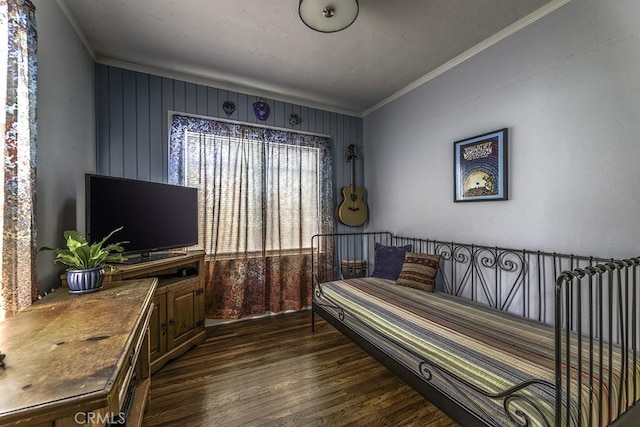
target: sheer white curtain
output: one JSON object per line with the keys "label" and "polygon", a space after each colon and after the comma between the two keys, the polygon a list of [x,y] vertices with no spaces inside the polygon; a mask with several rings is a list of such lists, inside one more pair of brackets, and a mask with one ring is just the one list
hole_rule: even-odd
{"label": "sheer white curtain", "polygon": [[263,135],[247,132],[239,137],[228,137],[187,131],[185,135],[185,185],[200,188],[201,223],[207,225],[200,228],[200,247],[211,254],[261,253],[286,250],[293,251],[309,247],[312,236],[320,231],[320,158],[320,149],[312,147],[262,141]]}
{"label": "sheer white curtain", "polygon": [[200,246],[209,256],[209,278],[206,297],[208,317],[236,318],[254,314],[303,308],[311,303],[310,249],[312,235],[333,231],[333,178],[330,140],[324,137],[174,114],[170,142],[170,182],[200,188]]}

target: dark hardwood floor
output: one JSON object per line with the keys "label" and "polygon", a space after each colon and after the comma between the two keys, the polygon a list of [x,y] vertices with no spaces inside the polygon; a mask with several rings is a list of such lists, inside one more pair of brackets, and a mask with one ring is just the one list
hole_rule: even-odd
{"label": "dark hardwood floor", "polygon": [[316,333],[310,331],[311,311],[299,312],[209,327],[207,340],[152,376],[151,401],[142,426],[363,426],[458,426],[451,419],[328,324],[316,317]]}

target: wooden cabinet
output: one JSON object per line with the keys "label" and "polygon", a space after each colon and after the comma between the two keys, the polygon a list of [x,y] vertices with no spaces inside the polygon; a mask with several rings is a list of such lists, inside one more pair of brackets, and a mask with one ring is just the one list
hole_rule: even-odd
{"label": "wooden cabinet", "polygon": [[152,303],[158,280],[147,278],[136,280],[114,282],[99,292],[80,295],[70,294],[64,289],[59,289],[0,324],[0,348],[6,356],[4,369],[0,369],[0,426],[41,426],[57,427],[85,425],[125,424],[129,426],[140,426],[149,397],[150,380],[149,325],[153,310]]}
{"label": "wooden cabinet", "polygon": [[187,254],[130,265],[117,266],[115,270],[105,275],[105,283],[115,280],[130,279],[144,277],[158,277],[158,285],[154,298],[154,307],[150,323],[150,352],[152,373],[157,371],[169,361],[183,354],[193,346],[204,341],[206,336],[205,327],[205,264],[203,251],[194,251]]}
{"label": "wooden cabinet", "polygon": [[204,290],[203,282],[197,277],[180,280],[162,279],[159,287],[154,298],[154,302],[158,307],[152,318],[151,334],[152,338],[151,359],[151,368],[154,373],[170,360],[182,354],[205,339]]}

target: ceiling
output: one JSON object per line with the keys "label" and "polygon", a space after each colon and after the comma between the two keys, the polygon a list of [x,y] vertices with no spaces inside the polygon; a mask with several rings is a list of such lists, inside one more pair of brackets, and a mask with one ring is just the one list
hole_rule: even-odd
{"label": "ceiling", "polygon": [[245,93],[355,115],[365,115],[383,104],[555,9],[570,0],[359,0],[359,16],[350,27],[338,33],[319,33],[308,28],[299,18],[297,0],[57,0],[61,7],[96,61],[125,68],[158,74]]}

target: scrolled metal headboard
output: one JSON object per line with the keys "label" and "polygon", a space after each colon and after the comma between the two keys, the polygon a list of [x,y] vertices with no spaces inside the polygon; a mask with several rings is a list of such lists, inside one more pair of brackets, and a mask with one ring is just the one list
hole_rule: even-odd
{"label": "scrolled metal headboard", "polygon": [[436,284],[437,290],[468,299],[506,312],[551,324],[555,324],[554,289],[557,277],[564,271],[592,266],[611,260],[589,256],[580,256],[522,249],[515,249],[419,238],[396,236],[389,232],[366,232],[317,235],[312,240],[314,283],[333,280],[344,276],[345,260],[365,262],[365,274],[370,275],[375,267],[375,244],[399,246],[411,244],[413,252],[438,254],[441,258]]}

